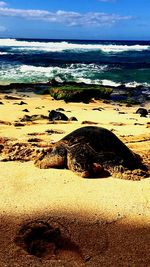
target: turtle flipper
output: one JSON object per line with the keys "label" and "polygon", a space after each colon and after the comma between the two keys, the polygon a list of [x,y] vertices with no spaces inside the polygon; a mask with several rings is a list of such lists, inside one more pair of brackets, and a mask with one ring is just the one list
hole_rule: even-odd
{"label": "turtle flipper", "polygon": [[52,150],[48,153],[41,157],[37,160],[36,159],[35,166],[36,166],[42,169],[53,168],[65,168],[67,164],[66,165],[67,155],[67,151],[64,144],[59,143],[61,144],[57,144],[57,146],[54,146]]}

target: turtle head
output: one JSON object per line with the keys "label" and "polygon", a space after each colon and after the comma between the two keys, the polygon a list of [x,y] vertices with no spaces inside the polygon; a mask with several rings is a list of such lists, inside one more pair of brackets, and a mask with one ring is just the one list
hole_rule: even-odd
{"label": "turtle head", "polygon": [[73,158],[68,154],[67,162],[68,164],[68,168],[74,172],[78,175],[79,175],[84,178],[96,177],[101,176],[101,174],[103,171],[103,167],[100,163],[96,162],[81,162],[75,158]]}
{"label": "turtle head", "polygon": [[95,155],[95,151],[86,143],[79,143],[81,144],[76,144],[68,147],[67,150],[68,151],[67,156],[67,162],[68,168],[77,174],[84,178],[96,177],[99,176],[103,169],[103,166],[96,160]]}
{"label": "turtle head", "polygon": [[81,172],[79,173],[81,177],[85,178],[96,177],[100,177],[104,170],[103,166],[100,164],[96,162],[92,162],[90,166],[87,167],[90,167],[86,170],[81,170]]}

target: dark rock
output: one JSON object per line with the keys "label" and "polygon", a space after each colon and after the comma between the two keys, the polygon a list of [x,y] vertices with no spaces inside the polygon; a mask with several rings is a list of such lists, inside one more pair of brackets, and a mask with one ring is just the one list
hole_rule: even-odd
{"label": "dark rock", "polygon": [[120,111],[117,113],[122,114],[128,114],[125,112]]}
{"label": "dark rock", "polygon": [[27,140],[29,141],[27,142],[41,142],[43,140],[39,138],[31,138]]}
{"label": "dark rock", "polygon": [[54,130],[50,129],[52,130],[46,130],[45,132],[50,135],[55,134],[64,134],[64,131],[60,130]]}
{"label": "dark rock", "polygon": [[68,117],[64,114],[60,112],[54,110],[50,110],[52,111],[49,111],[49,119],[50,121],[61,120],[68,121]]}
{"label": "dark rock", "polygon": [[32,121],[31,116],[27,115],[26,115],[20,120],[23,121]]}
{"label": "dark rock", "polygon": [[29,112],[29,110],[27,109],[25,109],[21,111],[25,112]]}
{"label": "dark rock", "polygon": [[26,125],[24,123],[16,122],[14,124],[15,127],[21,127]]}
{"label": "dark rock", "polygon": [[143,125],[145,124],[138,123],[134,123],[134,125],[144,126]]}
{"label": "dark rock", "polygon": [[71,102],[82,102],[87,104],[88,103],[94,98],[95,99],[108,98],[112,92],[112,89],[94,85],[96,86],[91,85],[87,87],[87,86],[78,84],[72,85],[67,84],[66,86],[62,86],[58,88],[52,88],[50,91],[50,95],[56,100],[64,100],[66,103]]}
{"label": "dark rock", "polygon": [[127,102],[126,107],[132,107],[133,105],[129,103],[128,104]]}
{"label": "dark rock", "polygon": [[4,105],[4,103],[0,101],[0,105]]}
{"label": "dark rock", "polygon": [[100,108],[93,108],[92,110],[102,111],[104,109],[102,108],[98,107]]}
{"label": "dark rock", "polygon": [[45,133],[33,132],[34,133],[29,133],[26,135],[33,136],[38,136],[45,135]]}
{"label": "dark rock", "polygon": [[54,78],[50,81],[49,80],[49,84],[53,86],[59,86],[61,83]]}
{"label": "dark rock", "polygon": [[56,111],[66,111],[62,108],[57,108]]}
{"label": "dark rock", "polygon": [[141,117],[145,117],[149,114],[148,113],[147,109],[143,108],[138,108],[138,111],[137,109],[136,114],[140,114]]}
{"label": "dark rock", "polygon": [[4,147],[5,146],[0,144],[0,153],[3,151]]}
{"label": "dark rock", "polygon": [[83,124],[95,125],[99,124],[97,122],[87,121],[82,121],[82,125]]}
{"label": "dark rock", "polygon": [[69,121],[78,121],[76,117],[71,117],[70,116]]}
{"label": "dark rock", "polygon": [[146,128],[150,128],[150,122],[147,122],[147,124]]}
{"label": "dark rock", "polygon": [[108,100],[103,100],[103,103],[108,104],[110,104],[112,102]]}
{"label": "dark rock", "polygon": [[17,105],[26,105],[27,103],[23,101],[22,101]]}
{"label": "dark rock", "polygon": [[22,98],[18,97],[9,95],[5,95],[4,98],[8,100],[20,100]]}
{"label": "dark rock", "polygon": [[0,124],[7,125],[12,125],[11,122],[0,120]]}

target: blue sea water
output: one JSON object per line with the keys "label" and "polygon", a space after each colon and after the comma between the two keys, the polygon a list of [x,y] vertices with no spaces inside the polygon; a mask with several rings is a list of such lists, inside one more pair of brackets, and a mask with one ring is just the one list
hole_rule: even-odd
{"label": "blue sea water", "polygon": [[145,87],[150,86],[150,41],[96,41],[74,40],[58,40],[24,39],[0,39],[0,84],[9,83],[23,82],[27,83],[32,82],[46,82],[54,78],[58,79],[60,81],[70,81],[90,83],[95,84],[118,85],[123,83],[131,86],[144,85]]}

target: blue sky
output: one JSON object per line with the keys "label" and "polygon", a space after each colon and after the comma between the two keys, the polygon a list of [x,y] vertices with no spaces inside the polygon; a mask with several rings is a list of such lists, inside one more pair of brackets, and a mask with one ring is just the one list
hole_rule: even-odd
{"label": "blue sky", "polygon": [[150,40],[150,0],[77,0],[73,1],[69,0],[7,0],[5,1],[0,1],[0,37],[44,38],[69,39],[114,39],[137,40]]}

